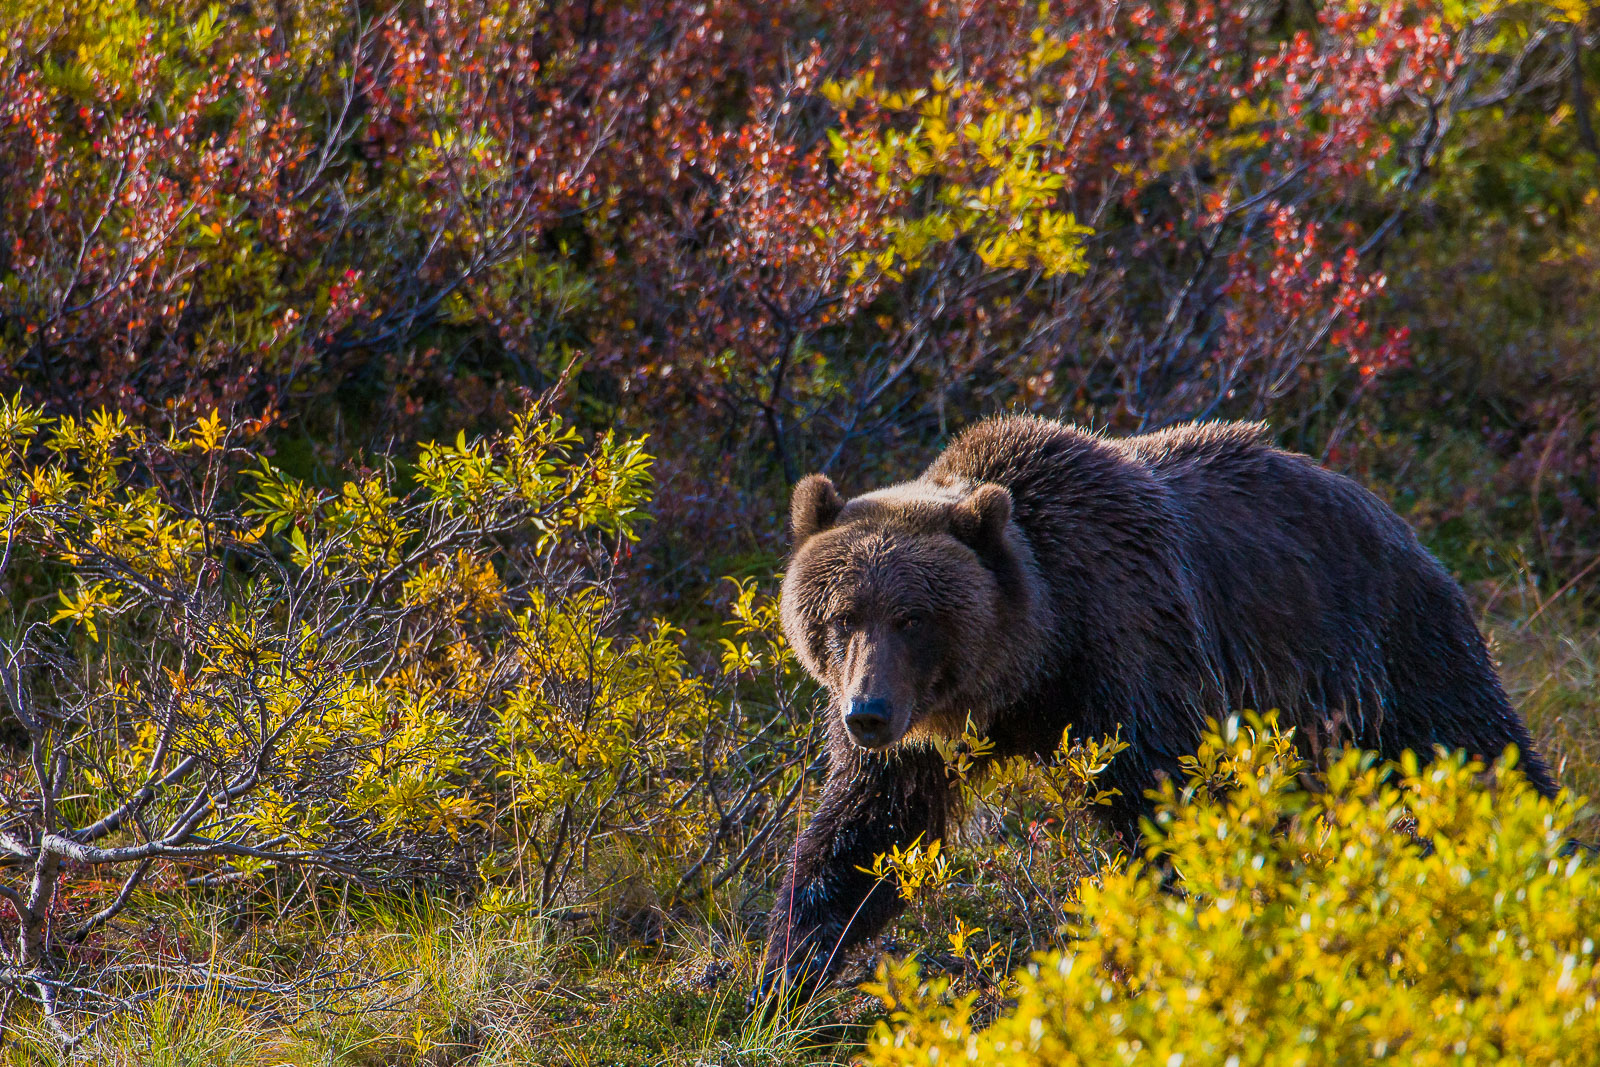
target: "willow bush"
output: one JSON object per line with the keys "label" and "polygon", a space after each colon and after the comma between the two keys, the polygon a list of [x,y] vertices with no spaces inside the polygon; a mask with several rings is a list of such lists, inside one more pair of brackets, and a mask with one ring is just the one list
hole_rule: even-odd
{"label": "willow bush", "polygon": [[[129,937],[115,919],[161,898],[223,886],[244,901],[255,886],[302,886],[308,878],[390,890],[421,884],[470,895],[491,912],[549,909],[643,868],[660,873],[660,892],[687,895],[733,870],[769,840],[786,807],[767,796],[804,776],[804,729],[796,716],[768,715],[689,669],[678,631],[661,622],[621,627],[610,564],[627,549],[648,498],[651,460],[640,441],[604,436],[587,444],[557,416],[530,409],[494,438],[426,444],[409,460],[352,466],[335,485],[311,485],[239,445],[215,413],[164,435],[115,414],[55,418],[15,399],[0,403],[0,579],[11,607],[0,629],[0,673],[11,740],[0,752],[0,933],[0,989],[33,1002],[60,1039],[76,1041],[80,1025],[158,994],[163,982],[224,982],[246,999],[283,996],[317,975],[331,997],[354,970],[347,961],[315,962],[280,982],[214,974],[210,962]],[[736,672],[792,671],[770,621],[774,609],[749,587],[740,599]]]}
{"label": "willow bush", "polygon": [[1599,871],[1583,853],[1571,854],[1564,831],[1582,811],[1577,799],[1542,800],[1514,771],[1445,757],[1427,767],[1387,768],[1357,751],[1336,761],[1314,790],[1306,786],[1290,736],[1259,720],[1252,726],[1230,722],[1210,735],[1181,785],[1168,783],[1146,858],[1084,883],[1065,949],[1041,954],[1014,978],[1011,1007],[986,1029],[974,1022],[974,994],[952,998],[946,979],[920,982],[913,962],[885,965],[872,988],[892,1012],[868,1045],[871,1064],[987,1063],[1013,1065],[1284,1065],[1484,1063],[1590,1063],[1600,1034]]}

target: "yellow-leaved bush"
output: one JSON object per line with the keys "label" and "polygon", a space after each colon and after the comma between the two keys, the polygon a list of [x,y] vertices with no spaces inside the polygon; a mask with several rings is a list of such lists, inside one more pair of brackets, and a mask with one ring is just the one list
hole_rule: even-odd
{"label": "yellow-leaved bush", "polygon": [[159,971],[104,966],[126,944],[107,924],[159,897],[229,882],[295,884],[309,871],[385,889],[446,880],[491,915],[561,908],[617,890],[682,901],[710,890],[776,849],[819,753],[799,696],[809,690],[779,628],[776,603],[752,582],[738,584],[721,673],[692,669],[681,631],[661,621],[625,619],[624,587],[613,572],[649,502],[651,460],[641,442],[603,434],[588,442],[549,408],[531,407],[495,436],[423,444],[408,462],[384,455],[317,483],[264,459],[216,412],[161,434],[104,410],[80,420],[0,397],[0,585],[11,610],[0,614],[0,698],[26,743],[0,746],[1,849],[0,934],[28,975],[14,983],[65,1041],[80,1020],[137,1003]]}
{"label": "yellow-leaved bush", "polygon": [[1583,809],[1575,798],[1542,799],[1514,772],[1447,756],[1423,768],[1410,758],[1395,770],[1358,751],[1342,756],[1309,789],[1290,737],[1267,721],[1218,726],[1189,764],[1187,782],[1167,785],[1146,858],[1084,882],[1067,949],[1043,954],[1015,976],[1012,1005],[988,1028],[974,1022],[974,996],[951,997],[945,980],[922,983],[909,961],[885,966],[871,987],[893,1012],[868,1043],[871,1064],[1182,1065],[1485,1064],[1589,1064],[1600,1046],[1600,881],[1595,863],[1564,834]]}
{"label": "yellow-leaved bush", "polygon": [[[281,860],[317,862],[354,872],[382,853],[422,861],[417,835],[460,835],[488,804],[486,730],[472,729],[503,701],[544,684],[560,630],[529,622],[562,611],[593,632],[597,617],[581,591],[551,607],[555,576],[540,570],[552,547],[574,543],[587,532],[628,539],[648,497],[648,458],[639,443],[603,438],[589,449],[558,416],[526,413],[496,438],[423,446],[408,488],[393,468],[361,470],[336,487],[313,487],[263,460],[249,468],[216,414],[163,439],[113,413],[52,419],[14,400],[0,411],[0,517],[7,531],[8,562],[44,568],[16,578],[59,583],[51,624],[67,624],[68,646],[38,646],[40,665],[82,664],[83,687],[57,692],[64,714],[35,711],[42,739],[91,785],[85,819],[151,817],[175,794],[221,789],[226,795],[165,826],[136,858],[228,858],[238,874]],[[509,589],[497,569],[522,569],[521,589]],[[584,665],[605,672],[606,643]]]}
{"label": "yellow-leaved bush", "polygon": [[657,863],[728,844],[746,824],[711,827],[703,767],[708,739],[721,744],[710,684],[690,672],[676,630],[658,622],[622,629],[609,564],[633,537],[649,495],[651,461],[640,442],[603,435],[587,443],[553,411],[531,408],[492,438],[425,444],[408,465],[384,456],[327,484],[313,484],[258,456],[216,412],[163,435],[110,412],[55,418],[16,399],[0,401],[0,584],[11,608],[0,619],[0,696],[27,743],[0,749],[0,809],[8,812],[0,932],[32,976],[21,986],[64,1038],[78,1012],[94,1014],[120,1003],[102,982],[107,922],[148,895],[308,868],[380,886],[434,875],[479,884],[487,909],[551,904],[600,850]]}
{"label": "yellow-leaved bush", "polygon": [[984,264],[994,270],[1038,270],[1046,277],[1086,272],[1084,244],[1093,231],[1058,203],[1066,180],[1050,166],[1056,133],[1040,107],[941,71],[926,89],[897,91],[881,87],[870,70],[845,82],[826,82],[821,92],[846,120],[844,133],[829,130],[831,157],[836,165],[857,167],[873,176],[878,195],[904,197],[916,207],[885,219],[882,248],[856,256],[851,270],[857,279],[872,270],[898,281],[922,267],[934,251],[965,237]]}
{"label": "yellow-leaved bush", "polygon": [[484,910],[504,913],[553,902],[576,868],[591,859],[590,843],[598,837],[618,845],[628,858],[661,865],[689,851],[707,830],[696,788],[701,784],[698,758],[713,715],[706,682],[689,672],[674,628],[658,621],[646,633],[625,639],[608,635],[612,604],[595,590],[584,588],[559,601],[538,595],[532,608],[518,615],[515,643],[521,650],[526,676],[496,708],[492,757],[502,785],[502,811],[511,831],[505,850],[487,859],[481,867],[491,887],[479,903]]}

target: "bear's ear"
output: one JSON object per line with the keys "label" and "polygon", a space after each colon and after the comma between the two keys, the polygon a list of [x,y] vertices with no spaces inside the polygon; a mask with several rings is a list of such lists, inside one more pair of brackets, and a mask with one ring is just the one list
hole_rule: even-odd
{"label": "bear's ear", "polygon": [[1007,489],[997,484],[987,483],[975,488],[951,509],[951,530],[954,536],[973,549],[985,560],[993,559],[1003,547],[1005,530],[1012,514],[1012,498]]}
{"label": "bear's ear", "polygon": [[844,506],[843,500],[828,476],[821,473],[809,475],[796,484],[792,497],[790,514],[793,537],[796,544],[802,543],[810,537],[832,526]]}

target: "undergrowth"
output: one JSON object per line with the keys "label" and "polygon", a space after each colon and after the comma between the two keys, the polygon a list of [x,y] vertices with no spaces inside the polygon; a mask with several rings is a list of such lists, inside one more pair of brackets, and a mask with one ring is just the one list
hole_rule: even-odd
{"label": "undergrowth", "polygon": [[[171,986],[158,997],[102,1026],[76,1054],[64,1053],[24,1010],[11,1010],[12,1042],[0,1055],[6,1067],[83,1063],[262,1067],[427,1065],[755,1065],[848,1064],[867,1054],[886,1064],[925,1054],[933,1025],[947,1028],[950,997],[965,1005],[961,1033],[988,1039],[982,1025],[1039,1010],[1056,999],[1059,968],[1028,978],[1031,958],[1120,930],[1172,940],[1174,953],[1210,951],[1180,939],[1203,936],[1225,917],[1214,907],[1186,911],[1185,897],[1137,889],[1145,875],[1099,841],[1081,809],[1047,807],[1049,789],[1033,778],[991,784],[960,839],[944,853],[947,873],[914,894],[907,912],[831,989],[803,1010],[749,1012],[745,1001],[757,969],[763,896],[729,882],[691,906],[625,908],[614,890],[604,906],[495,914],[443,893],[369,894],[306,884],[259,891],[252,902],[219,892],[152,898],[134,910],[193,958],[221,961],[227,974],[269,973],[315,946],[361,979],[332,999],[314,988],[268,1012],[248,1011],[221,985]],[[1593,710],[1600,696],[1600,640],[1572,602],[1539,605],[1511,589],[1496,602],[1492,637],[1510,689],[1567,787],[1590,793],[1600,752]],[[1364,870],[1402,862],[1420,878],[1452,875],[1398,839],[1370,859]],[[1072,1025],[1112,1026],[1127,988],[1105,971],[1090,983],[1114,996],[1103,1016],[1090,1009]],[[1548,923],[1576,904],[1555,879],[1537,880]],[[1193,872],[1194,850],[1178,865],[1186,878],[1226,877],[1243,854],[1216,848],[1217,872]],[[1317,868],[1289,864],[1305,900],[1315,899]],[[1468,851],[1490,824],[1471,812],[1460,816]],[[1290,833],[1271,854],[1283,860],[1309,839]],[[1440,944],[1460,944],[1447,916],[1437,919]],[[1228,822],[1204,804],[1178,818]],[[1020,1032],[1015,1021],[1000,1024],[993,1039]],[[948,1035],[938,1038],[951,1053],[967,1047]],[[1107,1038],[1104,1059],[1083,1062],[1121,1062]],[[878,997],[855,988],[878,977]],[[1064,926],[1063,917],[1080,912],[1078,927]],[[1509,835],[1514,816],[1493,825]],[[1387,977],[1376,986],[1395,996]]]}

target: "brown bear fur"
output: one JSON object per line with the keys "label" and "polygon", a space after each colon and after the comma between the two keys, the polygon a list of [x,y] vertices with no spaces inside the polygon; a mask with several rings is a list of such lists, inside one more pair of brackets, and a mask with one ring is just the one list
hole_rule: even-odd
{"label": "brown bear fur", "polygon": [[[1148,807],[1145,792],[1195,750],[1205,720],[1244,708],[1275,709],[1312,748],[1351,741],[1388,757],[1443,746],[1494,759],[1512,742],[1521,749],[1521,769],[1542,793],[1554,793],[1553,782],[1505,695],[1461,589],[1389,507],[1353,481],[1267,443],[1262,426],[1208,422],[1118,441],[1037,417],[986,420],[963,433],[918,479],[844,501],[825,476],[813,475],[797,485],[790,510],[796,545],[782,589],[783,625],[802,663],[830,692],[828,779],[821,804],[800,839],[770,923],[766,986],[787,981],[807,987],[837,966],[839,953],[881,929],[900,907],[896,891],[859,870],[891,847],[943,836],[954,799],[929,736],[959,736],[968,716],[991,737],[998,757],[1050,754],[1069,725],[1077,736],[1119,733],[1131,747],[1113,760],[1107,776],[1121,794],[1104,813],[1110,828],[1131,839]],[[868,726],[864,744],[845,724],[851,715]]]}

